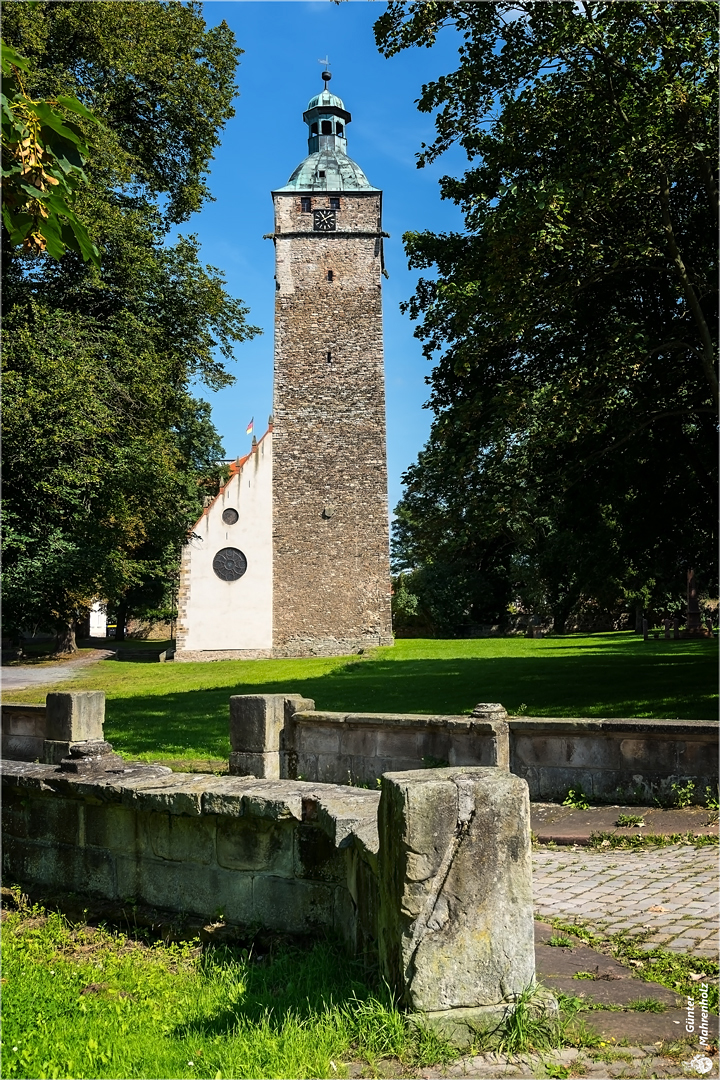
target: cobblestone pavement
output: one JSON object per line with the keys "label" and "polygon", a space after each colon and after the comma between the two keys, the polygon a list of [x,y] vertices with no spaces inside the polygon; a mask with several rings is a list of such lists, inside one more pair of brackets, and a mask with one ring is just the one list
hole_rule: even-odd
{"label": "cobblestone pavement", "polygon": [[589,851],[583,848],[539,849],[533,855],[533,881],[535,909],[537,916],[583,922],[608,934],[624,931],[639,933],[648,929],[654,931],[643,947],[649,949],[659,946],[675,951],[716,958],[718,950],[718,849],[710,846],[697,849],[684,845],[638,851]]}
{"label": "cobblestone pavement", "polygon": [[549,1052],[543,1055],[527,1054],[507,1056],[495,1053],[468,1056],[449,1066],[419,1070],[417,1075],[428,1080],[460,1077],[479,1080],[506,1077],[528,1078],[567,1075],[576,1077],[611,1078],[632,1078],[638,1080],[655,1077],[687,1078],[705,1076],[712,1080],[718,1076],[718,1060],[716,1056],[711,1059],[690,1048],[673,1058],[665,1056],[657,1046],[650,1045],[642,1047],[599,1048],[595,1051],[581,1051],[570,1049]]}

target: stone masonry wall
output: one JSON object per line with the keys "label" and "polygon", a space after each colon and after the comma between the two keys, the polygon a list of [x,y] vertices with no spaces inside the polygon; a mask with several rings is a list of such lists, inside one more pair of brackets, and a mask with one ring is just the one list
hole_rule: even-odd
{"label": "stone masonry wall", "polygon": [[[381,282],[381,193],[341,193],[336,232],[313,233],[313,216],[300,210],[300,196],[275,193],[276,286],[273,505],[274,583],[274,644],[277,654],[344,654],[372,644],[389,644],[392,640],[391,626]],[[326,195],[313,195],[313,207],[330,206]]]}
{"label": "stone masonry wall", "polygon": [[296,712],[285,730],[285,749],[281,754],[280,775],[313,781],[377,785],[384,773],[443,766],[497,766],[507,769],[507,725],[501,720],[482,720],[461,716],[433,716],[382,714],[352,714],[317,712]]}
{"label": "stone masonry wall", "polygon": [[611,719],[511,718],[509,722],[510,736],[510,770],[528,781],[531,799],[552,800],[565,796],[570,788],[579,788],[597,800],[647,802],[659,797],[672,796],[672,784],[695,783],[696,796],[702,796],[707,786],[715,791],[718,781],[718,725],[711,721],[681,721],[638,719]]}
{"label": "stone masonry wall", "polygon": [[184,914],[249,930],[261,927],[294,934],[334,933],[355,953],[378,952],[391,989],[408,1007],[426,1013],[426,1020],[462,1045],[471,1041],[475,1031],[497,1026],[513,1008],[517,995],[534,981],[533,929],[527,785],[501,770],[464,768],[390,774],[383,778],[381,793],[331,785],[175,774],[163,766],[129,765],[109,751],[63,761],[59,766],[3,761],[3,880],[49,894],[67,893]]}
{"label": "stone masonry wall", "polygon": [[[61,769],[38,764],[3,762],[3,852],[5,880],[121,902],[131,898],[137,903],[212,919],[220,917],[240,927],[260,926],[291,933],[333,931],[355,952],[376,936],[376,919],[377,793],[325,787],[319,792],[309,785],[177,774],[158,766],[129,766],[91,777],[63,773]],[[366,898],[361,909],[357,901],[361,893]]]}
{"label": "stone masonry wall", "polygon": [[385,772],[450,765],[497,766],[526,779],[532,800],[562,800],[571,788],[579,788],[601,802],[650,801],[657,797],[672,797],[672,784],[693,781],[697,797],[703,797],[707,786],[714,790],[718,782],[718,726],[712,722],[638,719],[598,719],[508,718],[501,704],[477,704],[471,716],[446,716],[314,711],[314,703],[295,695],[237,696],[230,697],[230,772],[239,775],[300,778],[312,781],[374,785]]}
{"label": "stone masonry wall", "polygon": [[273,695],[235,695],[230,698],[230,753],[229,770],[231,774],[296,779],[325,783],[376,785],[386,772],[443,766],[495,766],[506,770],[508,766],[508,731],[505,713],[501,706],[479,705],[472,717],[434,716],[399,714],[316,712],[312,701],[298,695]]}
{"label": "stone masonry wall", "polygon": [[105,710],[105,695],[100,690],[76,693],[48,693],[45,705],[32,705],[5,703],[0,707],[0,725],[2,729],[2,757],[18,761],[42,762],[56,764],[70,753],[72,747],[94,746],[102,741]]}

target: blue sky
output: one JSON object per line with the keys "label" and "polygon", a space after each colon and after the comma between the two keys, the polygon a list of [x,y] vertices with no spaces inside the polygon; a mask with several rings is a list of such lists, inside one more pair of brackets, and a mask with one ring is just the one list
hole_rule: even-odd
{"label": "blue sky", "polygon": [[211,168],[210,186],[215,199],[180,230],[198,234],[203,261],[224,271],[229,291],[250,306],[249,321],[263,328],[263,335],[236,348],[237,363],[229,365],[238,381],[223,392],[200,391],[209,402],[228,457],[247,452],[250,441],[244,430],[253,416],[257,435],[263,433],[272,402],[274,255],[272,242],[261,238],[273,228],[271,190],[285,184],[297,164],[307,155],[306,127],[301,118],[309,98],[322,89],[318,59],[329,55],[333,77],[330,89],[342,98],[353,119],[348,128],[348,154],[362,167],[372,184],[383,189],[384,229],[392,235],[385,243],[385,259],[390,278],[383,285],[390,510],[401,497],[401,475],[426,442],[432,414],[422,407],[429,394],[425,379],[430,370],[408,316],[399,313],[399,303],[412,294],[418,274],[408,270],[401,239],[405,230],[445,231],[463,226],[456,206],[440,200],[438,178],[446,173],[459,174],[467,164],[463,153],[453,149],[436,165],[418,171],[414,155],[433,137],[433,118],[418,112],[415,104],[424,83],[457,67],[457,40],[446,30],[432,49],[413,49],[387,60],[377,52],[371,27],[386,7],[382,0],[346,0],[338,5],[325,0],[211,0],[203,6],[208,27],[226,20],[244,51],[238,71],[240,95],[235,101],[236,117],[227,125]]}

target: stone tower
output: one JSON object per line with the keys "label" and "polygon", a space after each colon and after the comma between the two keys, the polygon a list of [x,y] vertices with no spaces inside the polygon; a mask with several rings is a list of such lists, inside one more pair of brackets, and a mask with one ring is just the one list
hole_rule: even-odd
{"label": "stone tower", "polygon": [[311,99],[302,117],[308,126],[308,154],[285,186],[273,192],[276,265],[275,354],[273,428],[273,640],[275,654],[297,655],[310,652],[342,653],[368,645],[392,643],[391,625],[381,281],[383,269],[382,192],[370,184],[359,166],[347,156],[346,128],[351,119],[341,99],[328,92],[329,72],[323,72],[324,90]]}

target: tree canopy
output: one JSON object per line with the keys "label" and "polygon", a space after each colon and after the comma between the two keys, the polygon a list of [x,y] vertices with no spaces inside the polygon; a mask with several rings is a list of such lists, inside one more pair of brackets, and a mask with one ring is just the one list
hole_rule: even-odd
{"label": "tree canopy", "polygon": [[[5,298],[4,399],[5,627],[11,632],[40,627],[68,628],[98,597],[120,606],[157,596],[174,572],[180,548],[218,474],[223,448],[209,418],[209,407],[192,393],[198,379],[214,390],[234,380],[223,362],[232,359],[235,345],[259,331],[246,323],[247,308],[227,293],[221,271],[201,264],[197,239],[191,235],[168,242],[168,232],[210,198],[206,173],[223,124],[233,115],[234,75],[239,51],[226,24],[207,29],[199,4],[108,2],[100,5],[69,2],[5,5],[3,36],[28,62],[24,91],[34,99],[57,100],[72,94],[98,119],[85,169],[87,183],[74,190],[73,211],[102,255],[99,267],[70,249],[58,259],[16,248],[3,230]],[[78,129],[92,122],[78,113]]]}
{"label": "tree canopy", "polygon": [[407,474],[395,543],[398,565],[437,575],[441,564],[464,567],[466,609],[501,614],[503,598],[519,597],[535,610],[553,611],[558,629],[583,601],[616,610],[619,602],[662,606],[683,584],[685,567],[695,564],[708,587],[714,586],[717,369],[717,12],[712,3],[470,3],[466,2],[392,3],[375,25],[378,44],[387,57],[410,46],[429,46],[451,25],[461,37],[458,68],[423,88],[418,108],[436,114],[436,139],[419,154],[419,166],[437,159],[453,141],[464,147],[471,165],[462,177],[443,177],[441,194],[459,204],[465,231],[450,234],[412,233],[404,237],[411,266],[431,270],[407,305],[433,367],[430,403],[435,415],[428,447]]}

